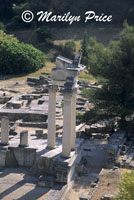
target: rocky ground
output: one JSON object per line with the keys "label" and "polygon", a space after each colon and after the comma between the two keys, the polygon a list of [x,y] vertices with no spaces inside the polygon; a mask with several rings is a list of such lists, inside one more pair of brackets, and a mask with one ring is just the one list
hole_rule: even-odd
{"label": "rocky ground", "polygon": [[103,170],[100,177],[99,176],[99,181],[96,188],[93,188],[92,180],[95,178],[95,174],[94,174],[90,172],[88,176],[85,176],[77,177],[75,182],[67,197],[66,196],[66,200],[70,200],[75,199],[73,200],[78,200],[80,196],[89,196],[93,193],[91,200],[99,200],[106,195],[112,195],[112,196],[118,192],[118,184],[122,175],[126,169],[119,169],[119,168],[114,170],[112,169],[103,169]]}

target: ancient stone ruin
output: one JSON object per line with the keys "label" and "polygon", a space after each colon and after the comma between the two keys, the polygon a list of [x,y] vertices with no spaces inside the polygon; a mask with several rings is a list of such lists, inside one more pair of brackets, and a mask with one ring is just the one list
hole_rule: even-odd
{"label": "ancient stone ruin", "polygon": [[[49,178],[51,175],[51,184],[56,181],[57,182],[66,183],[71,180],[74,173],[76,164],[81,160],[81,150],[82,139],[76,139],[76,98],[78,86],[78,76],[86,67],[80,64],[81,58],[81,53],[73,61],[60,56],[56,58],[56,67],[52,71],[52,79],[48,80],[45,90],[49,91],[49,95],[31,94],[21,94],[15,91],[16,95],[12,97],[3,96],[2,100],[4,104],[0,111],[1,117],[1,132],[0,155],[0,166],[7,167],[13,167],[17,166],[30,167],[30,174],[37,176],[45,176],[47,181],[46,182],[50,182]],[[15,133],[12,137],[9,132],[13,132],[12,127],[17,125],[22,126],[43,127],[47,128],[48,132],[44,134],[42,130],[37,130],[34,135],[29,135],[27,130],[20,131],[19,134]],[[63,126],[63,132],[61,136],[57,138],[57,130],[56,121],[59,116],[61,119]],[[64,104],[63,111],[61,106],[63,100]],[[56,96],[57,91],[60,91],[60,95]],[[31,81],[30,77],[27,81]],[[33,104],[33,102],[37,102],[37,104]],[[33,78],[32,81],[36,81]],[[61,117],[63,112],[63,118]]]}
{"label": "ancient stone ruin", "polygon": [[[36,179],[36,187],[42,189],[50,194],[44,200],[59,199],[65,199],[58,196],[67,192],[72,182],[81,179],[76,183],[85,185],[90,188],[90,194],[82,191],[78,191],[77,199],[92,199],[92,197],[97,196],[99,192],[98,188],[102,186],[101,181],[108,174],[118,173],[118,167],[134,169],[134,146],[132,141],[126,141],[125,132],[121,130],[114,131],[110,128],[106,126],[105,122],[93,124],[78,123],[76,120],[76,113],[83,113],[90,108],[90,104],[86,98],[82,97],[81,93],[82,87],[91,88],[100,88],[96,83],[94,84],[78,81],[78,76],[86,67],[80,64],[81,57],[80,53],[73,61],[60,56],[56,57],[56,64],[52,71],[51,75],[47,77],[40,76],[39,78],[28,77],[26,82],[13,83],[7,87],[0,88],[0,119],[1,123],[0,146],[0,168],[5,170],[10,168],[15,170],[25,168],[29,176]],[[100,199],[112,199],[113,192],[110,194],[106,192],[102,194]]]}

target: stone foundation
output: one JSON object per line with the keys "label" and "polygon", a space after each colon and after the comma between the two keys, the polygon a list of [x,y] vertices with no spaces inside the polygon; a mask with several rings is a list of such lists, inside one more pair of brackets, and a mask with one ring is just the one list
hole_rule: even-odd
{"label": "stone foundation", "polygon": [[[45,140],[43,139],[37,139],[39,143],[39,145],[36,140],[35,140],[35,144],[37,144],[37,147],[39,147],[39,149],[34,148],[34,143],[32,147],[31,144],[31,140],[30,140],[29,144],[30,143],[29,147],[23,147],[17,146],[17,140],[15,145],[11,143],[9,146],[5,146],[5,147],[1,146],[0,153],[0,167],[29,167],[30,173],[32,175],[38,177],[42,175],[45,176],[52,176],[54,180],[54,182],[61,183],[66,183],[70,182],[75,172],[75,166],[80,162],[82,154],[82,146],[83,140],[81,139],[77,139],[76,144],[76,150],[71,152],[70,157],[68,158],[64,158],[61,156],[62,150],[61,144],[61,140],[59,141],[58,146],[57,148],[50,150],[40,144],[44,144]],[[34,136],[32,139],[36,139],[35,138]],[[41,142],[44,141],[43,143]]]}
{"label": "stone foundation", "polygon": [[59,151],[58,149],[47,151],[46,149],[46,153],[44,155],[38,156],[37,155],[36,160],[33,166],[30,170],[31,174],[35,176],[45,175],[54,177],[54,181],[60,183],[66,183],[70,182],[75,172],[75,166],[80,162],[82,154],[82,147],[81,143],[80,143],[77,148],[76,153],[75,151],[71,152],[71,154],[70,158],[64,159],[66,158],[61,157],[61,153],[57,152]]}
{"label": "stone foundation", "polygon": [[46,122],[47,118],[47,113],[45,113],[41,111],[34,111],[33,109],[33,111],[26,109],[1,109],[0,112],[0,119],[5,116],[8,117],[9,120],[11,121],[15,121],[19,119],[21,119],[25,122]]}

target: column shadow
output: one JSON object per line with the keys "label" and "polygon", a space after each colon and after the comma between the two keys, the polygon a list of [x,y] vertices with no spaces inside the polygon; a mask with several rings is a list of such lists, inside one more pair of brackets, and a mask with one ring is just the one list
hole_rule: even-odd
{"label": "column shadow", "polygon": [[[29,191],[25,194],[23,195],[22,193],[22,197],[18,198],[17,199],[14,195],[14,199],[26,200],[29,199],[35,200],[41,197],[47,193],[50,189],[48,188],[41,188],[35,185],[36,183],[37,185],[37,178],[32,177],[28,175],[26,169],[21,169],[15,168],[17,169],[4,169],[2,174],[0,176],[0,184],[8,184],[9,186],[7,189],[0,193],[0,199],[2,199],[9,195],[17,190],[19,190],[21,193],[21,187],[22,187],[26,184],[30,184],[25,187],[29,187],[29,185],[34,184],[32,190]],[[19,174],[24,173],[23,179],[19,181],[14,184],[12,178],[10,179],[3,179],[2,181],[2,178],[7,176],[11,173],[13,173],[15,175],[16,173]],[[23,189],[24,191],[25,193],[25,189]],[[15,172],[16,171],[17,171],[19,172]],[[16,180],[17,182],[17,179]]]}

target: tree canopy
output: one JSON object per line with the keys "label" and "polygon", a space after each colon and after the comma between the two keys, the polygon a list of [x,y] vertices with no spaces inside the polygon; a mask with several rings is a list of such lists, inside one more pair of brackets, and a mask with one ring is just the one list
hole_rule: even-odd
{"label": "tree canopy", "polygon": [[103,81],[101,87],[102,88],[90,89],[88,91],[88,96],[89,100],[93,105],[89,112],[84,115],[84,119],[89,122],[97,122],[103,120],[112,120],[118,122],[118,126],[121,128],[126,128],[126,123],[128,118],[130,119],[134,112],[134,53],[134,27],[130,26],[126,24],[125,28],[119,41],[111,41],[107,49],[102,44],[95,42],[97,41],[93,38],[90,39],[88,47],[88,71],[92,74],[97,77],[101,77]]}

